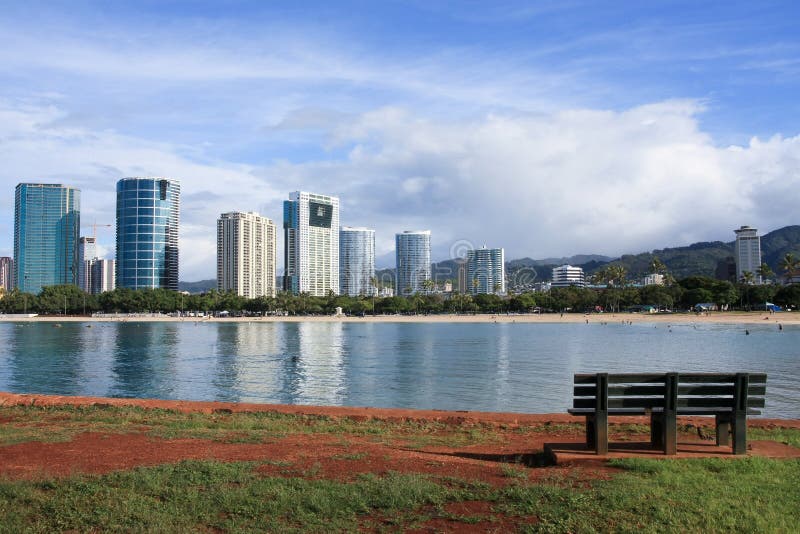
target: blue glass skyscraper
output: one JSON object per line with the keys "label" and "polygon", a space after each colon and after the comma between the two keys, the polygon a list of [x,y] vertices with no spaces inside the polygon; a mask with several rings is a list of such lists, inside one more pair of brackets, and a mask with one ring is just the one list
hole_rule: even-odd
{"label": "blue glass skyscraper", "polygon": [[163,178],[124,178],[117,182],[116,257],[116,286],[134,289],[151,288],[178,289],[179,266],[178,239],[180,191],[179,181]]}
{"label": "blue glass skyscraper", "polygon": [[44,184],[22,183],[17,185],[15,193],[14,248],[14,285],[24,292],[39,293],[43,287],[52,285],[73,284],[77,283],[78,267],[78,242],[80,227],[80,190],[59,184]]}

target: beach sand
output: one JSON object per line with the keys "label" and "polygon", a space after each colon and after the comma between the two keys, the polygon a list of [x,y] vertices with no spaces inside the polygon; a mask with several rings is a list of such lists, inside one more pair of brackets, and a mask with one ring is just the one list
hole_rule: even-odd
{"label": "beach sand", "polygon": [[314,322],[381,323],[537,323],[548,324],[571,323],[597,324],[602,323],[655,323],[688,325],[695,324],[771,324],[796,325],[800,324],[800,312],[784,312],[772,313],[761,311],[757,312],[710,312],[706,314],[684,313],[659,314],[617,313],[604,313],[582,314],[578,313],[526,314],[485,314],[385,315],[359,317],[351,316],[290,316],[202,318],[161,316],[157,317],[141,316],[99,317],[73,316],[41,316],[26,318],[0,315],[0,322],[119,322],[216,322],[223,323]]}

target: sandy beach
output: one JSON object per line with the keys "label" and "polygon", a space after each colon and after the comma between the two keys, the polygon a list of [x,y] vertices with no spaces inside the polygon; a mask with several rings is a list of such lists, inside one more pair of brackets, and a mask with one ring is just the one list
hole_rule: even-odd
{"label": "sandy beach", "polygon": [[760,311],[757,312],[711,312],[707,314],[683,313],[661,314],[614,313],[592,314],[470,314],[466,315],[450,314],[424,315],[384,315],[359,317],[351,316],[279,316],[257,317],[185,317],[122,315],[113,317],[53,316],[20,317],[16,316],[0,315],[0,322],[192,322],[246,323],[289,322],[406,323],[538,323],[547,324],[570,323],[598,324],[603,323],[655,323],[688,325],[695,324],[733,324],[738,325],[771,324],[800,325],[800,312],[786,312],[772,313]]}

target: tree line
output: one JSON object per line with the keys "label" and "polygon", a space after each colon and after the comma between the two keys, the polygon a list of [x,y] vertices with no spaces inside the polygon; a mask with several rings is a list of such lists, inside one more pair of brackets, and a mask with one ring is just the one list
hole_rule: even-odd
{"label": "tree line", "polygon": [[712,303],[720,308],[751,310],[764,309],[764,303],[770,302],[786,307],[800,307],[800,284],[796,283],[781,286],[776,284],[755,285],[742,282],[736,284],[699,276],[688,277],[678,281],[668,281],[664,285],[632,286],[625,282],[623,273],[615,271],[605,287],[580,288],[576,287],[554,288],[546,292],[527,292],[505,296],[431,293],[389,297],[353,297],[330,294],[324,297],[280,292],[274,297],[243,298],[232,292],[209,291],[202,294],[187,295],[166,289],[147,289],[135,290],[120,288],[97,295],[87,294],[74,285],[47,286],[37,295],[13,290],[4,294],[0,302],[0,313],[36,313],[44,315],[89,315],[95,312],[124,313],[226,312],[251,314],[332,315],[337,308],[350,315],[413,313],[499,313],[623,311],[644,305],[651,305],[659,309],[688,310],[701,303]]}

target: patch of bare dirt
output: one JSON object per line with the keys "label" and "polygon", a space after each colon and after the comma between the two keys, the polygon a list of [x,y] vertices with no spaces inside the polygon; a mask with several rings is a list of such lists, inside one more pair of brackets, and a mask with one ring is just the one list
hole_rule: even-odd
{"label": "patch of bare dirt", "polygon": [[[440,422],[452,427],[454,436],[479,425],[487,425],[494,439],[485,443],[466,446],[420,445],[422,436],[391,441],[386,438],[327,434],[297,434],[267,443],[231,443],[199,439],[163,439],[147,435],[148,426],[143,425],[126,434],[91,432],[78,433],[71,442],[51,443],[31,442],[0,447],[0,476],[27,479],[83,473],[99,474],[141,466],[150,466],[187,460],[256,461],[264,463],[259,469],[263,475],[328,479],[350,481],[365,473],[381,475],[391,472],[418,473],[480,481],[499,487],[513,482],[561,475],[578,476],[583,480],[609,477],[616,471],[595,455],[577,450],[570,456],[562,455],[557,466],[552,466],[541,452],[546,443],[581,444],[583,431],[564,424],[583,421],[565,414],[537,415],[325,407],[258,405],[172,401],[31,396],[0,393],[0,405],[72,405],[133,406],[179,410],[183,412],[224,413],[267,411],[349,418],[359,421],[374,419],[401,422]],[[681,434],[679,448],[693,455],[731,455],[707,440],[712,422],[707,418],[681,418],[688,431]],[[623,449],[617,454],[654,456],[658,451],[636,451],[637,443],[648,439],[646,435],[621,432],[618,423],[648,423],[645,418],[623,418],[617,421],[613,418],[609,437]],[[750,454],[774,457],[800,457],[800,450],[784,444],[768,441],[752,441]],[[770,428],[800,427],[800,421],[750,420],[751,426]],[[43,423],[2,416],[3,423],[42,425],[58,423]],[[440,431],[432,443],[441,443],[443,435]]]}

